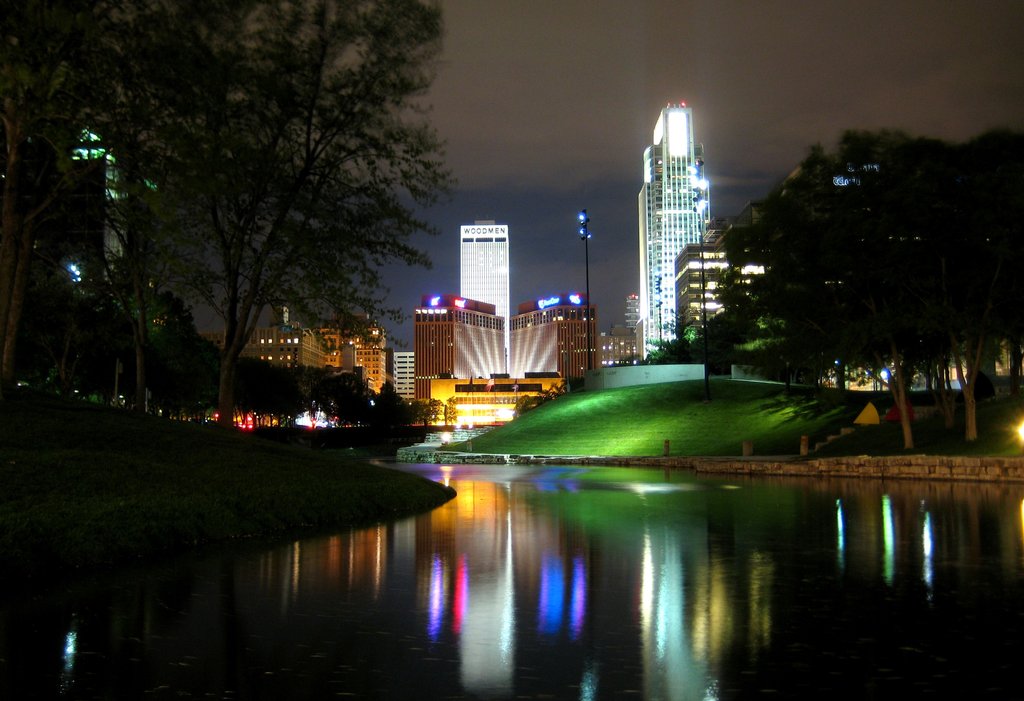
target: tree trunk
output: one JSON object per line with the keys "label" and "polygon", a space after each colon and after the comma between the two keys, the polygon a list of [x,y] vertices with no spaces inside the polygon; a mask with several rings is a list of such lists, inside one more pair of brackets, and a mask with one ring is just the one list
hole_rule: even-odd
{"label": "tree trunk", "polygon": [[[6,140],[5,147],[6,158],[5,171],[2,189],[2,216],[0,234],[0,398],[3,398],[3,389],[7,382],[7,366],[5,360],[8,356],[7,347],[13,340],[10,332],[10,314],[15,287],[15,283],[21,239],[24,234],[23,217],[18,206],[20,202],[21,138],[17,124],[12,120],[4,120]],[[13,378],[13,367],[10,374]]]}
{"label": "tree trunk", "polygon": [[951,389],[947,358],[941,358],[933,362],[929,374],[932,378],[930,382],[930,389],[936,406],[943,416],[944,426],[947,430],[953,428],[955,424],[955,395]]}
{"label": "tree trunk", "polygon": [[148,329],[147,325],[148,311],[143,286],[137,275],[133,275],[136,315],[128,314],[133,327],[136,366],[135,375],[136,382],[135,395],[135,411],[146,412],[148,408],[147,395],[147,382],[146,351],[148,343]]}
{"label": "tree trunk", "polygon": [[234,425],[234,415],[235,401],[234,392],[238,355],[232,352],[230,345],[226,342],[225,347],[221,354],[220,364],[218,400],[218,424],[229,428]]}
{"label": "tree trunk", "polygon": [[964,440],[970,442],[978,439],[976,409],[977,403],[974,390],[980,366],[982,351],[984,344],[984,336],[974,339],[967,337],[963,344],[963,354],[955,336],[951,333],[950,338],[956,366],[956,370],[964,401],[965,417],[965,427]]}
{"label": "tree trunk", "polygon": [[1021,368],[1024,361],[1024,354],[1022,351],[1020,339],[1016,337],[1013,337],[1008,340],[1009,348],[1009,360],[1010,396],[1019,396],[1021,383]]}
{"label": "tree trunk", "polygon": [[136,363],[135,374],[136,389],[135,390],[135,411],[140,412],[146,412],[148,409],[146,381],[146,355],[144,343],[136,339],[135,348],[135,359]]}
{"label": "tree trunk", "polygon": [[914,442],[906,392],[906,380],[902,357],[894,342],[890,340],[890,345],[894,368],[894,383],[890,381],[889,385],[899,412],[905,450],[914,449]]}

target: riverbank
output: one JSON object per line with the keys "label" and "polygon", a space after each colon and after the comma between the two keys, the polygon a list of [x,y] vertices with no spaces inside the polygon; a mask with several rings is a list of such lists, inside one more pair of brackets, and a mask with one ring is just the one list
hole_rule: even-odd
{"label": "riverbank", "polygon": [[399,450],[396,460],[400,462],[450,464],[542,464],[645,467],[652,468],[690,470],[698,474],[738,474],[752,476],[832,477],[886,479],[924,479],[993,482],[1024,482],[1024,457],[992,456],[945,456],[923,455],[889,456],[851,456],[816,458],[793,456],[733,457],[705,456],[601,456],[490,454],[449,451],[435,445],[419,445]]}
{"label": "riverbank", "polygon": [[0,403],[0,585],[39,575],[155,557],[205,544],[243,538],[269,537],[371,524],[429,510],[453,498],[453,491],[426,479],[378,467],[363,459],[346,457],[344,451],[320,451],[280,444],[216,426],[181,423],[83,403],[17,395]]}

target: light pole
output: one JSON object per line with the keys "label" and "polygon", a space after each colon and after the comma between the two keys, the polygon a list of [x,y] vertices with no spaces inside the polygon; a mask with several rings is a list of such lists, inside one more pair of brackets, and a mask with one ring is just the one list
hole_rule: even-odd
{"label": "light pole", "polygon": [[707,316],[706,301],[705,257],[704,255],[704,225],[701,224],[700,229],[699,248],[700,270],[701,306],[702,324],[703,350],[704,402],[711,402],[709,379],[708,350]]}
{"label": "light pole", "polygon": [[592,369],[592,333],[591,329],[592,321],[592,308],[589,290],[589,255],[588,244],[591,234],[589,231],[589,218],[587,214],[587,209],[582,209],[578,215],[578,221],[579,225],[578,232],[581,239],[584,243],[585,249],[585,261],[586,303],[585,319],[587,336],[587,342],[585,371]]}
{"label": "light pole", "polygon": [[694,173],[696,182],[695,207],[698,218],[700,281],[701,305],[701,316],[703,343],[704,402],[711,402],[709,378],[706,280],[705,273],[706,263],[704,249],[704,241],[706,230],[708,205],[707,190],[707,182],[704,177],[703,168],[703,159],[698,158],[695,163]]}

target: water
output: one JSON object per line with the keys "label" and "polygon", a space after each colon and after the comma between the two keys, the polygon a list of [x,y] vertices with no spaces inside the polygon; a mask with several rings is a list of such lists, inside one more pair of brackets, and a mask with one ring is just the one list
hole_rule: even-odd
{"label": "water", "polygon": [[0,603],[0,699],[50,698],[211,699],[629,699],[704,700],[763,698],[811,699],[1024,698],[1018,663],[1024,636],[1024,487],[915,482],[712,479],[640,469],[404,465],[457,488],[458,498],[429,514],[372,528],[278,544],[247,544],[144,568],[122,569]]}

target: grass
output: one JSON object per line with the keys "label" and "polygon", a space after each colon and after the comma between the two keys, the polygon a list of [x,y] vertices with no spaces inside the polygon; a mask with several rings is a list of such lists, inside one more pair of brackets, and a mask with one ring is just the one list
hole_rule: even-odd
{"label": "grass", "polygon": [[67,568],[89,567],[181,550],[199,544],[244,537],[282,535],[306,529],[322,529],[367,524],[431,509],[449,499],[453,493],[438,484],[327,451],[316,451],[275,443],[217,427],[184,424],[81,403],[15,395],[0,404],[0,582]]}
{"label": "grass", "polygon": [[[798,455],[801,435],[809,436],[810,447],[849,426],[870,399],[883,414],[893,404],[887,394],[847,393],[818,393],[808,388],[795,388],[787,395],[782,385],[717,379],[710,386],[712,401],[705,404],[703,381],[680,382],[569,394],[535,409],[503,427],[473,439],[472,451],[515,454],[643,456],[662,455],[665,439],[670,441],[670,455],[740,456],[744,440],[752,442],[755,455]],[[1020,455],[1020,441],[1013,432],[1024,412],[1018,399],[983,402],[979,407],[979,440],[970,444],[963,442],[962,408],[955,429],[946,430],[938,416],[914,422],[915,450],[904,451],[900,426],[892,423],[857,428],[854,433],[827,444],[815,456],[875,454],[930,453],[940,455]],[[917,397],[914,404],[928,402],[928,397]]]}

